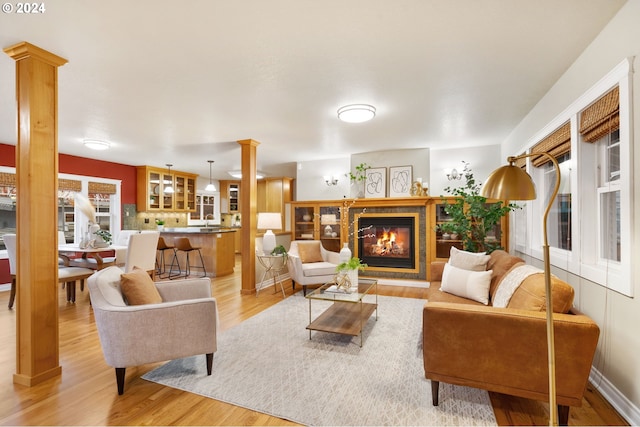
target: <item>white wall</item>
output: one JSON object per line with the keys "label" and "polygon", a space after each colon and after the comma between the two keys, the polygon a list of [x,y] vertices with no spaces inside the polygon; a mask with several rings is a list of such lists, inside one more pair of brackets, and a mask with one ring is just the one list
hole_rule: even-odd
{"label": "white wall", "polygon": [[[422,178],[424,182],[429,182],[429,148],[417,148],[415,149],[379,151],[373,151],[366,153],[360,153],[338,159],[316,160],[298,163],[298,170],[296,176],[296,201],[313,200],[336,200],[346,198],[356,197],[358,192],[357,186],[352,184],[346,174],[350,171],[355,174],[355,167],[363,162],[372,167],[386,167],[389,174],[389,167],[398,166],[411,166],[413,170],[413,179]],[[324,175],[333,175],[338,177],[338,185],[328,187],[323,178]]]}
{"label": "white wall", "polygon": [[[344,175],[349,171],[350,165],[350,161],[348,157],[329,159],[311,161],[299,162],[297,168],[295,179],[295,201],[316,200],[334,200],[349,197],[350,191],[350,184],[349,179]],[[334,186],[328,186],[322,176],[331,175],[338,177],[338,183]]]}
{"label": "white wall", "polygon": [[431,149],[431,173],[429,181],[429,196],[439,196],[444,195],[444,188],[449,186],[456,187],[464,184],[464,179],[457,181],[448,181],[445,170],[455,168],[460,173],[463,167],[462,161],[467,162],[477,182],[484,182],[490,173],[500,166],[506,164],[506,157],[500,156],[500,145],[494,145],[490,146],[471,147],[451,149]]}
{"label": "white wall", "polygon": [[[533,136],[623,60],[627,57],[635,56],[632,94],[633,112],[632,124],[637,128],[632,137],[633,144],[636,148],[633,153],[633,171],[640,165],[640,86],[640,75],[637,70],[640,65],[640,26],[637,21],[640,16],[640,0],[629,0],[599,35],[515,129],[502,145],[502,157],[522,151]],[[594,319],[601,327],[601,338],[593,366],[601,376],[595,377],[593,383],[632,425],[640,425],[640,335],[636,329],[640,321],[640,298],[629,298],[579,277],[557,270],[553,272],[567,280],[576,288],[576,303],[579,309]],[[633,220],[636,225],[633,232],[633,254],[640,254],[640,186],[635,185],[633,191]],[[640,263],[634,264],[633,278],[640,278]],[[636,279],[633,295],[640,295],[640,286]]]}

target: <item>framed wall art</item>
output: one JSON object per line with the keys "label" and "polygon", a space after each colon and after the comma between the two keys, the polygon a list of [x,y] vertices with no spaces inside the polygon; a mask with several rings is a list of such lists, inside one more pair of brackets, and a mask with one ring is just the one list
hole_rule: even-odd
{"label": "framed wall art", "polygon": [[409,197],[412,184],[412,166],[396,166],[389,168],[389,197]]}
{"label": "framed wall art", "polygon": [[369,168],[366,170],[365,191],[365,197],[367,198],[386,197],[386,167],[381,167],[377,168]]}

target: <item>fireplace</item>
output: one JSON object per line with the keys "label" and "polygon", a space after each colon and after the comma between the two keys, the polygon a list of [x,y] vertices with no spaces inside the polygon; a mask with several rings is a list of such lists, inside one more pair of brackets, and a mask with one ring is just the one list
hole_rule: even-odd
{"label": "fireplace", "polygon": [[359,236],[357,246],[357,255],[369,268],[390,269],[403,269],[416,270],[417,237],[416,232],[416,216],[411,214],[405,215],[363,214],[358,216],[358,224]]}

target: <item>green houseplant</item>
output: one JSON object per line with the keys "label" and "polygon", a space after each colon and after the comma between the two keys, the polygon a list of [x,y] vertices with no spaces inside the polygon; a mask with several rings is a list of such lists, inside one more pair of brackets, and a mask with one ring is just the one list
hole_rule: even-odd
{"label": "green houseplant", "polygon": [[355,174],[350,171],[345,175],[350,181],[352,185],[356,185],[358,189],[358,197],[364,197],[364,184],[366,180],[366,171],[372,167],[367,164],[363,162],[356,166],[355,167]]}
{"label": "green houseplant", "polygon": [[271,255],[281,255],[283,258],[283,263],[286,264],[287,262],[288,254],[284,246],[282,245],[278,245],[271,251]]}
{"label": "green houseplant", "polygon": [[450,233],[457,233],[462,242],[463,249],[472,252],[485,252],[489,253],[497,249],[502,249],[499,239],[494,239],[490,237],[496,226],[505,215],[519,207],[518,205],[511,203],[505,205],[502,201],[487,203],[487,199],[480,194],[481,184],[476,181],[470,168],[466,163],[463,171],[464,185],[457,187],[446,187],[444,191],[455,198],[452,202],[443,197],[444,208],[451,221],[440,225],[441,229],[444,225]]}
{"label": "green houseplant", "polygon": [[349,292],[353,286],[357,289],[358,279],[358,272],[366,268],[367,264],[363,263],[358,257],[352,257],[347,261],[337,264],[335,281],[338,288]]}

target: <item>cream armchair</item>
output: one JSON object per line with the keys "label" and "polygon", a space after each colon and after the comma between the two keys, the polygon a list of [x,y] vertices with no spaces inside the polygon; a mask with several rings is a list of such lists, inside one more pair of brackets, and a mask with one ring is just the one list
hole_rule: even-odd
{"label": "cream armchair", "polygon": [[96,323],[106,363],[115,368],[118,390],[118,394],[123,394],[126,367],[186,357],[199,354],[206,354],[207,373],[211,376],[213,355],[217,348],[217,304],[215,299],[211,297],[211,283],[209,278],[186,279],[154,283],[162,299],[162,303],[138,305],[127,305],[120,288],[121,275],[125,272],[118,267],[112,266],[97,272],[87,280]]}
{"label": "cream armchair", "polygon": [[319,240],[294,241],[291,242],[288,254],[288,269],[295,289],[296,283],[302,286],[304,295],[306,295],[306,289],[308,285],[320,285],[333,280],[336,273],[336,268],[339,263],[339,253],[328,251],[324,248]]}

